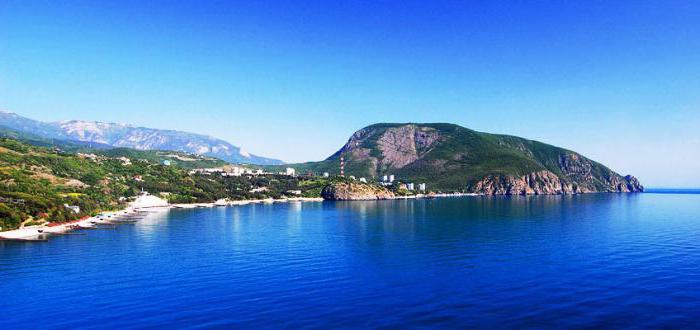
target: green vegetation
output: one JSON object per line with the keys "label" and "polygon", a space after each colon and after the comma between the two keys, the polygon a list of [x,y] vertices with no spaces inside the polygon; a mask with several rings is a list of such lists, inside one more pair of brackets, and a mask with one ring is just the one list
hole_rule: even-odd
{"label": "green vegetation", "polygon": [[176,151],[148,150],[139,150],[128,148],[113,148],[104,144],[84,142],[69,140],[50,139],[0,126],[0,138],[5,138],[14,140],[34,146],[45,147],[50,147],[63,152],[72,153],[80,153],[101,155],[114,158],[122,157],[139,160],[145,160],[154,163],[162,163],[166,161],[175,166],[186,169],[221,167],[228,163],[216,158],[190,154]]}
{"label": "green vegetation", "polygon": [[[101,211],[125,207],[128,199],[137,195],[143,189],[155,195],[160,195],[173,203],[212,202],[222,198],[235,200],[246,199],[278,198],[288,196],[319,197],[321,189],[328,180],[311,177],[293,177],[281,175],[239,176],[222,176],[218,174],[189,174],[187,169],[196,165],[211,167],[225,164],[221,161],[205,158],[175,162],[171,167],[163,165],[160,157],[169,157],[170,152],[146,152],[127,149],[115,149],[89,155],[62,151],[52,147],[33,146],[10,138],[0,138],[0,227],[4,230],[16,228],[24,221],[39,222],[61,222],[95,214]],[[80,206],[80,212],[75,213],[64,205]],[[183,169],[182,163],[191,164]],[[194,157],[182,153],[181,157]]]}
{"label": "green vegetation", "polygon": [[167,162],[171,165],[185,169],[221,167],[227,164],[225,161],[210,157],[189,154],[181,152],[173,151],[147,150],[138,150],[127,148],[114,148],[102,150],[80,150],[84,152],[92,152],[96,154],[115,158],[122,157],[139,160],[144,160],[153,163],[162,163]]}
{"label": "green vegetation", "polygon": [[[295,168],[300,172],[311,172],[315,174],[326,172],[336,175],[339,171],[339,159],[342,152],[345,158],[345,174],[375,180],[384,175],[394,174],[397,179],[418,183],[423,182],[428,183],[428,189],[436,191],[469,191],[474,183],[488,176],[513,176],[520,177],[537,171],[550,171],[565,181],[584,187],[591,191],[605,191],[611,187],[610,178],[623,179],[620,175],[600,164],[569,150],[542,143],[513,136],[483,133],[452,124],[438,123],[419,124],[407,123],[403,124],[377,124],[369,126],[355,133],[345,146],[324,161],[287,165]],[[396,157],[402,153],[415,158],[404,166],[392,166],[393,162],[387,157]],[[425,145],[415,142],[419,133],[429,135],[437,139],[433,142]],[[380,140],[388,135],[391,142],[389,153],[381,147]],[[282,167],[270,167],[272,171]],[[411,126],[415,129],[401,130]]]}
{"label": "green vegetation", "polygon": [[6,138],[16,140],[28,144],[36,146],[51,147],[59,148],[65,151],[70,151],[75,152],[83,150],[97,150],[109,148],[109,146],[97,143],[93,143],[46,138],[33,134],[25,132],[21,132],[4,126],[0,126],[0,138]]}

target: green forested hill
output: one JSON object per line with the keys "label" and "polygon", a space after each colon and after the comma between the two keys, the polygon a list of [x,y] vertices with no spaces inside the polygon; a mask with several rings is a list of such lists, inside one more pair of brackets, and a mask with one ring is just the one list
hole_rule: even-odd
{"label": "green forested hill", "polygon": [[423,124],[408,123],[404,124],[375,124],[357,131],[341,149],[324,161],[289,165],[303,171],[339,173],[339,156],[344,155],[347,175],[362,176],[376,178],[392,173],[402,180],[416,182],[426,182],[433,190],[463,190],[490,194],[611,192],[616,191],[638,191],[643,189],[634,177],[623,177],[601,164],[586,158],[575,152],[546,144],[513,136],[483,133],[452,124],[436,123]]}

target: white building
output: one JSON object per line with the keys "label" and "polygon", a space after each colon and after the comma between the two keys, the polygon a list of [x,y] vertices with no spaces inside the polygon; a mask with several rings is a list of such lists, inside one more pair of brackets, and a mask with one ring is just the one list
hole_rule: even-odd
{"label": "white building", "polygon": [[352,180],[356,180],[356,178],[357,177],[353,176],[348,177]]}
{"label": "white building", "polygon": [[295,176],[296,174],[296,172],[294,168],[286,168],[286,170],[285,174],[289,176]]}
{"label": "white building", "polygon": [[245,168],[239,167],[233,167],[232,172],[235,176],[240,176],[244,174],[245,172]]}
{"label": "white building", "polygon": [[167,201],[152,195],[146,192],[142,192],[135,200],[135,201],[131,203],[130,207],[134,209],[146,208],[159,207],[166,207],[169,205]]}
{"label": "white building", "polygon": [[424,183],[420,183],[418,186],[418,188],[419,190],[424,192],[425,190],[426,192],[426,184]]}
{"label": "white building", "polygon": [[90,159],[94,161],[98,160],[98,156],[94,154],[90,153],[91,154],[77,153],[78,157],[83,158],[85,158]]}
{"label": "white building", "polygon": [[362,177],[358,180],[363,183],[367,183],[367,182],[366,178]]}
{"label": "white building", "polygon": [[80,213],[80,208],[81,207],[72,205],[64,204],[64,207],[71,210],[72,212],[76,214]]}
{"label": "white building", "polygon": [[130,159],[125,157],[118,157],[117,160],[121,161],[122,165],[127,166],[132,164]]}
{"label": "white building", "polygon": [[388,180],[389,180],[387,175],[384,175],[382,179],[382,182],[388,182]]}
{"label": "white building", "polygon": [[194,169],[189,172],[190,175],[199,173],[200,174],[209,175],[213,173],[221,173],[225,172],[223,168],[200,168],[198,169]]}
{"label": "white building", "polygon": [[171,165],[171,161],[169,160],[163,160],[162,163],[164,166],[169,166]]}
{"label": "white building", "polygon": [[410,191],[414,190],[414,183],[408,183],[407,185],[407,189]]}
{"label": "white building", "polygon": [[329,173],[328,172],[324,172],[323,175],[324,178],[328,178],[329,177]]}
{"label": "white building", "polygon": [[252,193],[265,192],[269,190],[269,188],[267,187],[257,187],[259,188],[254,188],[249,191]]}
{"label": "white building", "polygon": [[233,167],[227,167],[227,171],[224,173],[222,173],[222,175],[227,176],[240,176],[245,173],[245,168],[240,167],[236,166],[231,166]]}
{"label": "white building", "polygon": [[395,177],[394,175],[390,175],[389,178],[389,182],[393,182],[392,183],[395,181]]}

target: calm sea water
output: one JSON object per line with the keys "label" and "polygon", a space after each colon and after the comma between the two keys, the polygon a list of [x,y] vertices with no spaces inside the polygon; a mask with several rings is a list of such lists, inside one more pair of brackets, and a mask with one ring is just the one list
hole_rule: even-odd
{"label": "calm sea water", "polygon": [[56,237],[45,243],[0,243],[0,329],[38,328],[147,327],[320,327],[349,328],[386,326],[535,328],[550,327],[666,327],[697,326],[700,319],[700,195],[647,193],[536,197],[475,197],[409,201],[296,203],[193,210],[174,210],[152,215],[135,225],[124,225],[115,230],[86,231],[86,236]]}

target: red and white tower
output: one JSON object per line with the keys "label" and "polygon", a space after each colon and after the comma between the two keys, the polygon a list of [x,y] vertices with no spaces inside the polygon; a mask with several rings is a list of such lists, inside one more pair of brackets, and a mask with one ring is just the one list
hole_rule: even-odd
{"label": "red and white tower", "polygon": [[340,176],[343,177],[344,177],[344,165],[345,167],[344,157],[342,154],[340,157]]}

